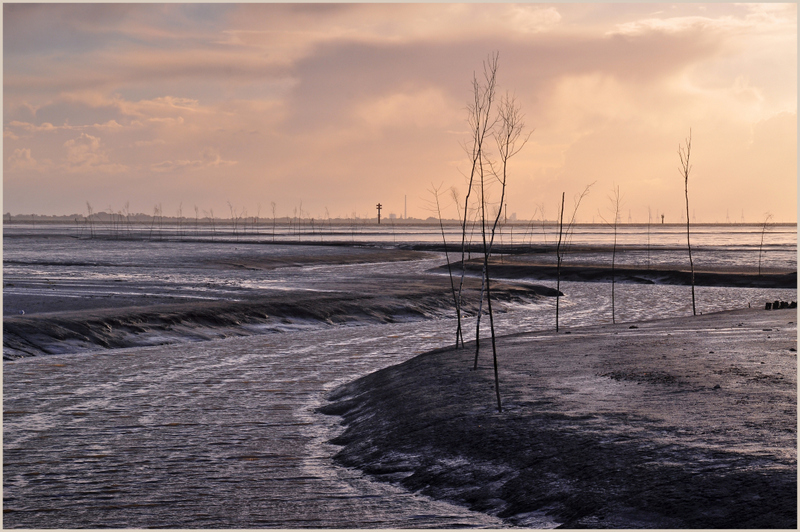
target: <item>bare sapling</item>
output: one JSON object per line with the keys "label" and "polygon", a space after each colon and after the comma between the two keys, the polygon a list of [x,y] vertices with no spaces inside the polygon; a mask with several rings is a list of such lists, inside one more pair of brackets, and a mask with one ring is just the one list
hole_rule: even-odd
{"label": "bare sapling", "polygon": [[559,220],[559,236],[556,247],[557,261],[557,277],[556,300],[556,332],[559,332],[559,317],[560,295],[560,279],[562,256],[561,250],[563,230],[563,218],[565,198],[565,193],[562,191],[562,197]]}
{"label": "bare sapling", "polygon": [[[461,308],[462,302],[460,289],[459,288],[455,299],[457,319],[457,338],[460,339],[461,347],[464,347],[463,332],[463,325],[461,319]],[[454,185],[450,190],[451,197],[455,205],[459,223],[459,225],[463,230],[466,226],[465,221],[462,217],[459,192]],[[464,271],[463,256],[463,252],[462,255],[462,276]],[[457,339],[456,346],[457,349],[459,346]]]}
{"label": "bare sapling", "polygon": [[695,279],[691,249],[690,234],[689,207],[688,182],[691,169],[690,161],[691,145],[691,130],[690,128],[689,136],[685,141],[685,146],[679,145],[678,152],[680,160],[681,166],[679,170],[684,178],[685,186],[686,214],[687,244],[691,274],[691,284],[692,306],[693,315],[696,316],[695,289]]}
{"label": "bare sapling", "polygon": [[762,227],[760,244],[759,249],[758,271],[758,275],[761,276],[762,255],[764,239],[765,234],[768,228],[773,217],[771,213],[765,213],[765,219]]}
{"label": "bare sapling", "polygon": [[177,228],[178,236],[179,240],[183,241],[183,231],[182,224],[183,220],[182,211],[182,203],[181,201],[177,210]]}
{"label": "bare sapling", "polygon": [[159,227],[159,240],[162,240],[164,231],[163,226],[164,222],[163,217],[163,207],[161,203],[158,204]]}
{"label": "bare sapling", "polygon": [[612,224],[613,228],[612,262],[611,273],[611,281],[612,295],[611,299],[612,305],[612,324],[615,324],[615,260],[617,244],[617,232],[620,215],[621,201],[619,186],[616,186],[613,190],[612,194],[609,198],[611,205],[611,209],[614,215],[614,219]]}
{"label": "bare sapling", "polygon": [[650,247],[651,217],[651,209],[648,205],[648,215],[647,238],[647,269],[650,269]]}
{"label": "bare sapling", "polygon": [[[468,116],[468,123],[471,133],[471,147],[463,146],[470,158],[471,165],[464,204],[464,215],[462,219],[461,266],[461,273],[458,290],[459,304],[457,308],[458,313],[463,306],[463,288],[466,271],[467,232],[467,223],[469,216],[470,197],[475,184],[475,179],[483,166],[482,160],[484,140],[493,126],[491,119],[491,110],[495,99],[496,77],[499,54],[495,53],[489,56],[483,64],[483,81],[479,81],[477,75],[473,75],[472,88],[472,102],[467,106]],[[479,335],[476,334],[476,349],[479,349]],[[458,336],[464,338],[460,328],[457,332]]]}
{"label": "bare sapling", "polygon": [[303,230],[304,230],[303,217],[302,200],[300,200],[299,206],[298,229],[298,242],[300,239],[300,235]]}
{"label": "bare sapling", "polygon": [[272,215],[273,222],[272,227],[272,240],[274,243],[275,239],[276,217],[276,204],[273,200],[271,203]]}
{"label": "bare sapling", "polygon": [[[574,231],[578,209],[583,199],[589,192],[594,183],[591,183],[585,187],[582,193],[574,198],[574,206],[572,214],[565,230],[564,227],[564,213],[565,193],[562,192],[562,199],[559,213],[558,224],[559,232],[556,249],[557,259],[557,277],[556,300],[556,331],[558,332],[559,328],[560,290],[560,278],[561,268],[566,250],[570,242]],[[544,208],[542,205],[542,213]]]}
{"label": "bare sapling", "polygon": [[[503,209],[508,179],[508,161],[523,148],[532,132],[523,138],[522,132],[524,128],[523,117],[520,107],[513,96],[506,94],[499,104],[498,111],[500,129],[495,134],[500,166],[499,175],[492,170],[492,174],[496,176],[501,185],[501,195],[498,209],[491,230],[490,242],[487,248],[485,227],[482,223],[484,255],[484,266],[486,286],[486,295],[490,326],[495,384],[498,412],[502,412],[502,407],[499,386],[499,380],[496,339],[491,300],[491,290],[489,264],[489,258],[497,229]],[[482,216],[485,220],[484,173],[481,169],[481,190]]]}
{"label": "bare sapling", "polygon": [[149,236],[149,240],[152,240],[157,218],[158,212],[158,205],[155,205],[154,208],[153,213],[150,230]]}
{"label": "bare sapling", "polygon": [[[456,293],[455,284],[447,247],[447,243],[444,229],[439,198],[439,194],[442,184],[437,188],[432,183],[430,192],[434,196],[435,204],[441,232],[449,277],[458,323],[456,334],[456,338],[455,347],[459,348],[459,339],[463,346],[463,338],[460,338],[461,330],[461,317],[459,301]],[[394,224],[392,219],[392,226],[394,229]]]}
{"label": "bare sapling", "polygon": [[87,208],[87,213],[86,222],[88,226],[89,230],[90,239],[94,239],[93,216],[93,209],[90,203],[88,201],[86,202]]}
{"label": "bare sapling", "polygon": [[128,238],[131,238],[131,231],[130,212],[129,201],[126,201],[124,206],[123,211],[125,217],[126,231]]}
{"label": "bare sapling", "polygon": [[109,216],[108,223],[108,233],[111,238],[116,239],[116,220],[114,211],[110,204],[107,208],[108,216]]}
{"label": "bare sapling", "polygon": [[228,201],[227,204],[229,208],[231,217],[231,221],[233,234],[236,240],[238,241],[237,225],[236,221],[236,216],[235,211],[230,201]]}

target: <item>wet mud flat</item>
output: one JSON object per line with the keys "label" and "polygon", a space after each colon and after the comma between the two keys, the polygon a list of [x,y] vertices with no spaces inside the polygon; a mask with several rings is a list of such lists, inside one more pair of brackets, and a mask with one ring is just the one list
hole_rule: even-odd
{"label": "wet mud flat", "polygon": [[797,528],[797,416],[796,311],[747,309],[690,317],[519,334],[498,339],[502,413],[497,412],[489,341],[483,341],[478,370],[473,372],[474,344],[459,350],[440,348],[335,389],[321,412],[341,417],[346,430],[332,442],[342,446],[336,457],[339,462],[415,492],[450,501],[503,518],[511,525],[530,526],[548,521],[566,528]]}
{"label": "wet mud flat", "polygon": [[[3,317],[3,357],[7,360],[39,355],[73,353],[99,348],[110,349],[204,341],[230,337],[259,335],[303,329],[390,323],[448,317],[453,313],[453,298],[449,278],[433,275],[418,277],[374,275],[355,282],[340,281],[328,291],[286,290],[277,292],[248,294],[237,300],[218,300],[126,306],[120,301],[118,307],[46,312],[28,315]],[[497,283],[493,290],[500,312],[507,305],[534,301],[540,298],[556,295],[554,289],[528,283]],[[470,277],[465,284],[465,315],[474,315],[478,311],[479,280]],[[54,308],[59,302],[43,302]]]}
{"label": "wet mud flat", "polygon": [[[646,284],[691,285],[692,275],[688,268],[662,265],[651,268],[618,265],[612,270],[609,264],[562,264],[560,268],[560,277],[562,281],[584,282],[611,282],[613,276],[616,282]],[[694,284],[699,286],[739,287],[762,288],[783,288],[792,289],[797,287],[797,272],[771,269],[760,274],[755,271],[746,271],[741,268],[729,269],[717,267],[712,269],[694,270]],[[553,264],[536,262],[537,257],[529,256],[520,256],[508,258],[492,258],[489,268],[494,275],[507,279],[517,279],[556,280],[559,274],[558,268]],[[466,270],[479,274],[483,267],[482,261],[474,259],[466,262]],[[460,262],[453,266],[460,270],[461,266]]]}

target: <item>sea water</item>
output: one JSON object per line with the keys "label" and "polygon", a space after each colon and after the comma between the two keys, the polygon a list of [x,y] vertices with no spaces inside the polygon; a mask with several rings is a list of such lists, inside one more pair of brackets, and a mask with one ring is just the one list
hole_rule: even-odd
{"label": "sea water", "polygon": [[[439,319],[357,327],[312,324],[304,330],[204,342],[26,358],[4,364],[4,527],[24,528],[126,527],[223,528],[357,527],[361,528],[506,527],[499,519],[405,491],[334,464],[335,447],[326,442],[341,431],[338,418],[315,413],[331,389],[362,375],[405,360],[427,350],[452,343],[455,321],[443,314]],[[38,226],[4,228],[4,294],[58,288],[77,298],[112,293],[134,297],[165,297],[175,300],[240,298],[253,291],[329,290],[339,282],[356,280],[372,275],[420,275],[443,263],[441,252],[410,263],[296,266],[271,270],[221,269],[214,265],[254,251],[286,256],[341,252],[328,246],[298,247],[293,239],[311,237],[285,229],[272,245],[271,235],[215,234],[189,240],[188,235],[148,240],[75,237],[74,228]],[[796,229],[785,227],[762,234],[759,226],[697,229],[698,261],[750,268],[760,257],[764,268],[796,269]],[[685,286],[620,284],[616,285],[616,321],[691,315],[690,288]],[[563,283],[559,324],[570,327],[611,321],[611,297],[608,283]],[[777,299],[796,300],[796,290],[696,287],[699,313],[754,306]],[[548,298],[516,306],[495,318],[499,334],[554,327],[555,302]],[[646,244],[645,226],[617,236],[639,256],[666,263],[680,260],[680,230],[665,229]],[[573,235],[571,260],[593,262],[605,257],[610,237],[607,228],[588,228]],[[436,226],[416,228],[403,236],[383,230],[352,232],[365,245],[389,246],[436,241]],[[532,515],[527,527],[557,526],[545,516]],[[320,244],[345,237],[329,234],[312,243]],[[476,320],[469,318],[464,329],[473,332]],[[577,251],[583,245],[596,247],[590,251]],[[23,309],[3,309],[12,315]]]}

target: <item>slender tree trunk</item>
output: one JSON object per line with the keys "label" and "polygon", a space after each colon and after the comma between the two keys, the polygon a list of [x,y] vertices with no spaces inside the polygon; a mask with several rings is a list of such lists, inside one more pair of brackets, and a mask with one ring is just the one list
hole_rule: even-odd
{"label": "slender tree trunk", "polygon": [[476,345],[473,370],[478,370],[478,364],[480,345],[480,325],[483,309],[483,305],[486,283],[486,265],[484,264],[481,271],[481,281],[482,281],[479,300],[479,305],[476,320],[476,336],[475,345]]}
{"label": "slender tree trunk", "polygon": [[651,210],[648,205],[648,222],[647,245],[647,269],[650,269],[650,263],[651,265],[650,256],[650,243],[651,221]]}
{"label": "slender tree trunk", "polygon": [[612,324],[615,324],[615,259],[617,239],[617,226],[619,215],[619,190],[617,186],[615,208],[614,231],[614,236],[612,254],[612,267],[611,271],[612,283]]}
{"label": "slender tree trunk", "polygon": [[696,316],[695,289],[695,280],[691,250],[690,233],[690,218],[688,188],[688,181],[691,168],[690,162],[691,142],[691,129],[687,140],[684,147],[679,146],[678,153],[681,161],[682,173],[684,177],[685,183],[686,215],[687,243],[691,274],[692,311],[694,316]]}
{"label": "slender tree trunk", "polygon": [[499,379],[497,355],[496,343],[494,330],[493,315],[491,303],[490,279],[488,265],[488,261],[487,259],[486,275],[487,303],[490,321],[491,337],[493,356],[494,377],[495,381],[495,388],[498,412],[502,412],[502,407],[499,386]]}
{"label": "slender tree trunk", "polygon": [[759,277],[761,275],[762,253],[763,248],[764,236],[768,226],[768,224],[773,215],[767,213],[764,223],[762,227],[761,240],[759,250],[758,273]]}
{"label": "slender tree trunk", "polygon": [[557,245],[557,283],[556,306],[556,331],[559,332],[559,314],[560,292],[560,271],[562,260],[561,248],[563,231],[563,215],[565,199],[565,193],[562,191],[562,198],[560,214],[559,237]]}
{"label": "slender tree trunk", "polygon": [[[459,336],[461,333],[461,316],[459,303],[455,287],[451,265],[447,248],[447,244],[443,224],[439,200],[439,189],[433,186],[431,191],[434,196],[436,204],[437,212],[443,243],[448,271],[454,303],[456,311],[458,323],[456,334],[456,339],[455,346],[457,350],[459,346]],[[392,226],[394,231],[394,223],[392,220]],[[462,340],[462,347],[463,345],[463,338]]]}
{"label": "slender tree trunk", "polygon": [[[473,79],[473,101],[469,108],[469,122],[473,133],[471,155],[471,169],[464,206],[464,214],[462,228],[461,262],[462,268],[458,289],[459,309],[463,308],[463,288],[466,269],[466,226],[468,218],[469,202],[476,172],[481,171],[483,144],[486,135],[492,125],[490,121],[491,110],[495,95],[496,77],[498,61],[498,53],[490,56],[484,63],[484,85],[478,82],[477,75]],[[476,343],[480,341],[476,335]]]}

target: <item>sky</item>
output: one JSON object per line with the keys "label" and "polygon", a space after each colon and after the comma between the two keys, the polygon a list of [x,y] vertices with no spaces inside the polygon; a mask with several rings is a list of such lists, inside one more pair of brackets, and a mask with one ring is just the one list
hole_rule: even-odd
{"label": "sky", "polygon": [[[685,220],[685,197],[678,150],[691,133],[691,169],[688,186],[692,222],[761,222],[769,212],[775,221],[797,221],[797,5],[793,3],[754,4],[635,3],[345,4],[3,4],[3,212],[57,215],[103,211],[152,213],[157,204],[166,216],[240,213],[270,217],[292,215],[302,209],[303,217],[374,217],[380,201],[384,218],[392,213],[419,218],[434,216],[431,188],[441,188],[444,217],[458,217],[450,189],[455,187],[463,203],[470,166],[468,112],[473,80],[490,54],[499,53],[497,95],[511,94],[520,105],[529,141],[509,163],[506,203],[509,217],[555,219],[562,192],[571,211],[575,197],[592,184],[576,215],[579,221],[613,220],[611,192],[618,188],[622,198],[620,221]],[[494,185],[488,198],[496,202],[500,190]]]}

